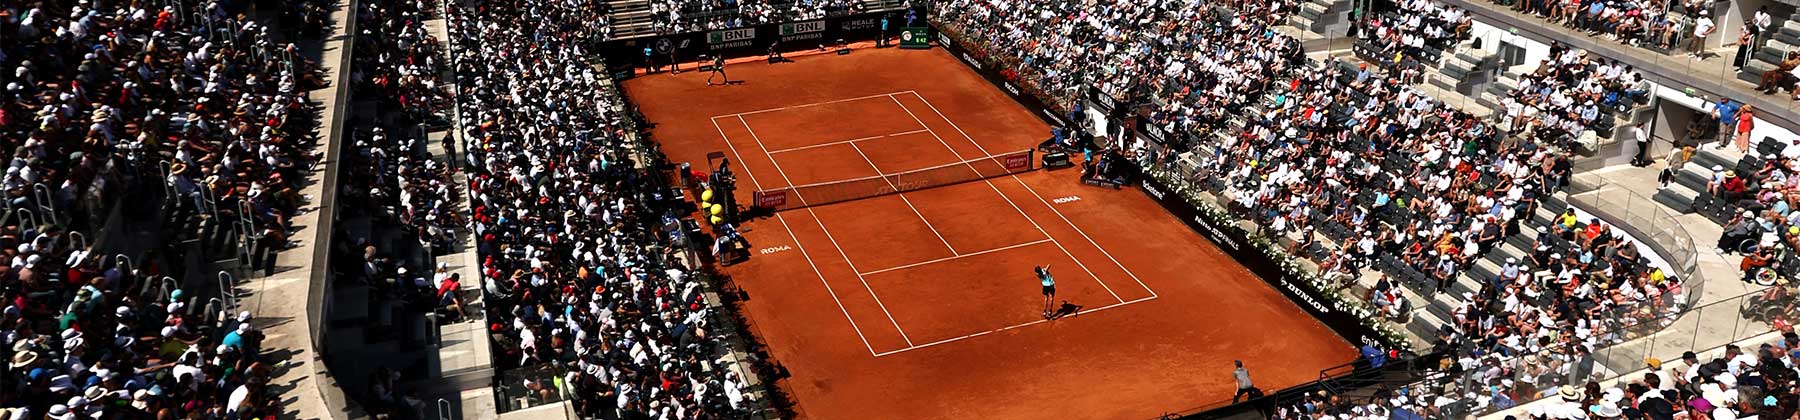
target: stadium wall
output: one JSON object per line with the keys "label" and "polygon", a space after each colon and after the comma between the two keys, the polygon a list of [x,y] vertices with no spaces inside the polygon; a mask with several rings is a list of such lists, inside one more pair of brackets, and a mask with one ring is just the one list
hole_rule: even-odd
{"label": "stadium wall", "polygon": [[729,57],[765,54],[779,42],[778,51],[787,52],[816,49],[824,46],[873,40],[881,35],[881,20],[885,14],[889,19],[889,35],[897,36],[906,23],[907,16],[916,16],[917,24],[922,24],[924,12],[921,8],[910,12],[900,11],[873,12],[793,22],[764,24],[730,29],[633,38],[600,42],[596,52],[607,61],[610,71],[616,72],[625,71],[621,78],[630,77],[629,69],[643,67],[646,59],[645,48],[652,49],[650,60],[659,65],[668,65],[671,56],[678,62],[691,62],[703,56],[722,55]]}

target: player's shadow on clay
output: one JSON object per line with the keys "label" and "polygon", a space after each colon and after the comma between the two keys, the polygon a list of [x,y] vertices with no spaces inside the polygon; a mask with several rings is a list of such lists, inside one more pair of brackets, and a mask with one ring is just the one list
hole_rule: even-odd
{"label": "player's shadow on clay", "polygon": [[1078,313],[1081,308],[1084,308],[1080,305],[1077,305],[1065,300],[1061,304],[1051,315],[1050,320],[1058,319]]}

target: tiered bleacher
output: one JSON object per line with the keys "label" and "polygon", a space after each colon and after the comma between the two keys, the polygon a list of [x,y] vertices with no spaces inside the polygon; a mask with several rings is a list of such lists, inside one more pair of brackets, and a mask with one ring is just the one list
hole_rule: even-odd
{"label": "tiered bleacher", "polygon": [[588,40],[555,30],[595,19],[598,12],[574,4],[515,1],[494,1],[451,5],[454,62],[463,134],[471,167],[469,187],[488,328],[500,369],[547,369],[552,377],[526,379],[524,384],[501,384],[531,390],[530,399],[569,398],[577,415],[602,418],[735,418],[759,405],[746,391],[745,382],[724,359],[725,339],[704,296],[703,276],[668,230],[680,200],[658,176],[646,172],[656,152],[639,150],[624,116],[614,112],[604,71],[585,50]]}
{"label": "tiered bleacher", "polygon": [[[352,115],[343,132],[344,145],[337,194],[343,210],[336,215],[333,249],[337,299],[332,328],[340,348],[332,354],[333,369],[368,378],[341,385],[370,414],[400,418],[422,418],[427,408],[416,388],[401,385],[438,378],[427,364],[409,356],[417,349],[431,349],[435,319],[455,321],[469,316],[460,276],[434,260],[436,255],[459,251],[466,220],[454,203],[462,192],[447,156],[441,160],[429,153],[426,132],[448,125],[450,91],[444,81],[444,43],[429,34],[426,23],[438,8],[430,1],[358,2],[348,104]],[[430,313],[442,313],[443,317],[427,319]]]}
{"label": "tiered bleacher", "polygon": [[[1473,19],[1462,10],[1427,0],[1407,0],[1399,3],[1396,11],[1372,16],[1360,24],[1359,38],[1355,45],[1358,54],[1366,60],[1374,62],[1385,68],[1407,71],[1400,78],[1404,80],[1419,80],[1422,75],[1417,73],[1420,66],[1434,66],[1445,59],[1446,54],[1455,54],[1460,42],[1468,39]],[[1460,76],[1473,76],[1472,72]]]}
{"label": "tiered bleacher", "polygon": [[306,199],[297,193],[300,172],[312,165],[316,115],[302,93],[319,85],[315,65],[282,40],[320,32],[324,9],[319,2],[299,1],[280,13],[250,15],[249,3],[235,2],[156,6],[147,3],[85,2],[23,2],[0,11],[0,85],[0,141],[8,146],[4,216],[0,218],[0,241],[9,263],[0,268],[0,333],[10,359],[0,369],[0,412],[15,418],[274,418],[284,410],[267,383],[277,362],[261,351],[262,335],[249,312],[236,312],[232,278],[204,268],[222,258],[269,270],[273,253],[287,247],[288,219]]}
{"label": "tiered bleacher", "polygon": [[[947,28],[1007,63],[1027,63],[1035,49],[1021,40],[1100,55],[1053,68],[1062,74],[1087,75],[1113,95],[1145,94],[1153,124],[1198,140],[1156,146],[1114,145],[1153,151],[1142,158],[1150,175],[1191,185],[1193,200],[1215,200],[1316,263],[1326,280],[1424,338],[1452,359],[1440,381],[1422,384],[1409,397],[1376,401],[1378,410],[1450,415],[1500,409],[1545,389],[1584,383],[1592,368],[1591,350],[1659,330],[1663,319],[1683,310],[1689,299],[1682,280],[1643,259],[1644,249],[1597,219],[1579,216],[1558,194],[1570,179],[1569,149],[1554,136],[1516,136],[1486,120],[1441,103],[1403,81],[1402,74],[1337,61],[1309,62],[1298,57],[1297,43],[1270,30],[1281,8],[1260,1],[1229,7],[1193,6],[1179,2],[1151,2],[1093,15],[1053,7],[1009,9],[984,2],[954,2],[942,13]],[[1573,98],[1621,101],[1628,84],[1618,83],[1627,69],[1577,60],[1542,71],[1516,97],[1554,97],[1554,104],[1586,106]],[[1492,377],[1496,392],[1454,392],[1485,365],[1519,371],[1588,366],[1589,372],[1542,380]],[[1172,21],[1213,29],[1179,43],[1150,48],[1124,48],[1114,40],[1160,39],[1159,33],[1182,26],[1133,24],[1148,21]],[[1110,85],[1104,75],[1122,71],[1113,62],[1169,71],[1134,84]],[[1315,403],[1287,417],[1342,413]],[[1084,31],[1053,30],[1070,25],[1096,28],[1104,37],[1083,37]],[[1574,112],[1570,121],[1600,121]],[[1401,13],[1392,22],[1413,19]]]}
{"label": "tiered bleacher", "polygon": [[1668,2],[1635,0],[1618,1],[1549,2],[1522,0],[1493,0],[1497,4],[1510,6],[1512,10],[1535,15],[1561,25],[1628,45],[1648,49],[1666,54],[1691,53],[1700,50],[1707,38],[1719,36],[1715,19],[1728,10],[1731,3],[1712,0],[1685,0]]}
{"label": "tiered bleacher", "polygon": [[1643,77],[1629,66],[1558,44],[1551,47],[1550,58],[1540,61],[1516,78],[1517,85],[1501,99],[1502,123],[1510,133],[1525,136],[1538,143],[1567,148],[1595,149],[1596,137],[1612,138],[1619,121],[1614,116],[1648,102],[1649,91],[1643,83]]}

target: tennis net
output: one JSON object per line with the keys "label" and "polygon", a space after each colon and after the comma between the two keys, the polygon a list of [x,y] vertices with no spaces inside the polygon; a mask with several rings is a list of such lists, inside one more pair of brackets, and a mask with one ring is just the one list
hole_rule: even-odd
{"label": "tennis net", "polygon": [[903,172],[852,179],[809,184],[756,192],[754,196],[756,207],[780,211],[844,202],[949,185],[1026,172],[1036,169],[1034,158],[1035,150],[1029,149]]}

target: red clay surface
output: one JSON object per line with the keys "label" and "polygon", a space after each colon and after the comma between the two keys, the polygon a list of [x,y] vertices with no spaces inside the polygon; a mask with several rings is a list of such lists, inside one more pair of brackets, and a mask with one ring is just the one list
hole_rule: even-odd
{"label": "red clay surface", "polygon": [[[1072,170],[1045,171],[786,212],[744,224],[758,255],[723,270],[750,296],[743,309],[754,330],[793,377],[778,382],[804,418],[1146,419],[1228,399],[1235,388],[1230,375],[1233,359],[1243,359],[1259,387],[1272,390],[1316,379],[1320,370],[1354,360],[1356,350],[1139,192],[1082,186]],[[705,163],[707,152],[726,152],[740,178],[739,202],[750,203],[752,191],[905,171],[1030,148],[1045,136],[1049,127],[943,51],[885,49],[797,58],[795,64],[731,64],[726,71],[743,85],[707,87],[705,73],[660,74],[628,80],[624,88],[657,127],[652,134],[674,161]],[[1042,297],[1030,267],[1050,263],[1058,281],[1058,299],[1082,307],[1075,315],[1043,321]]]}

